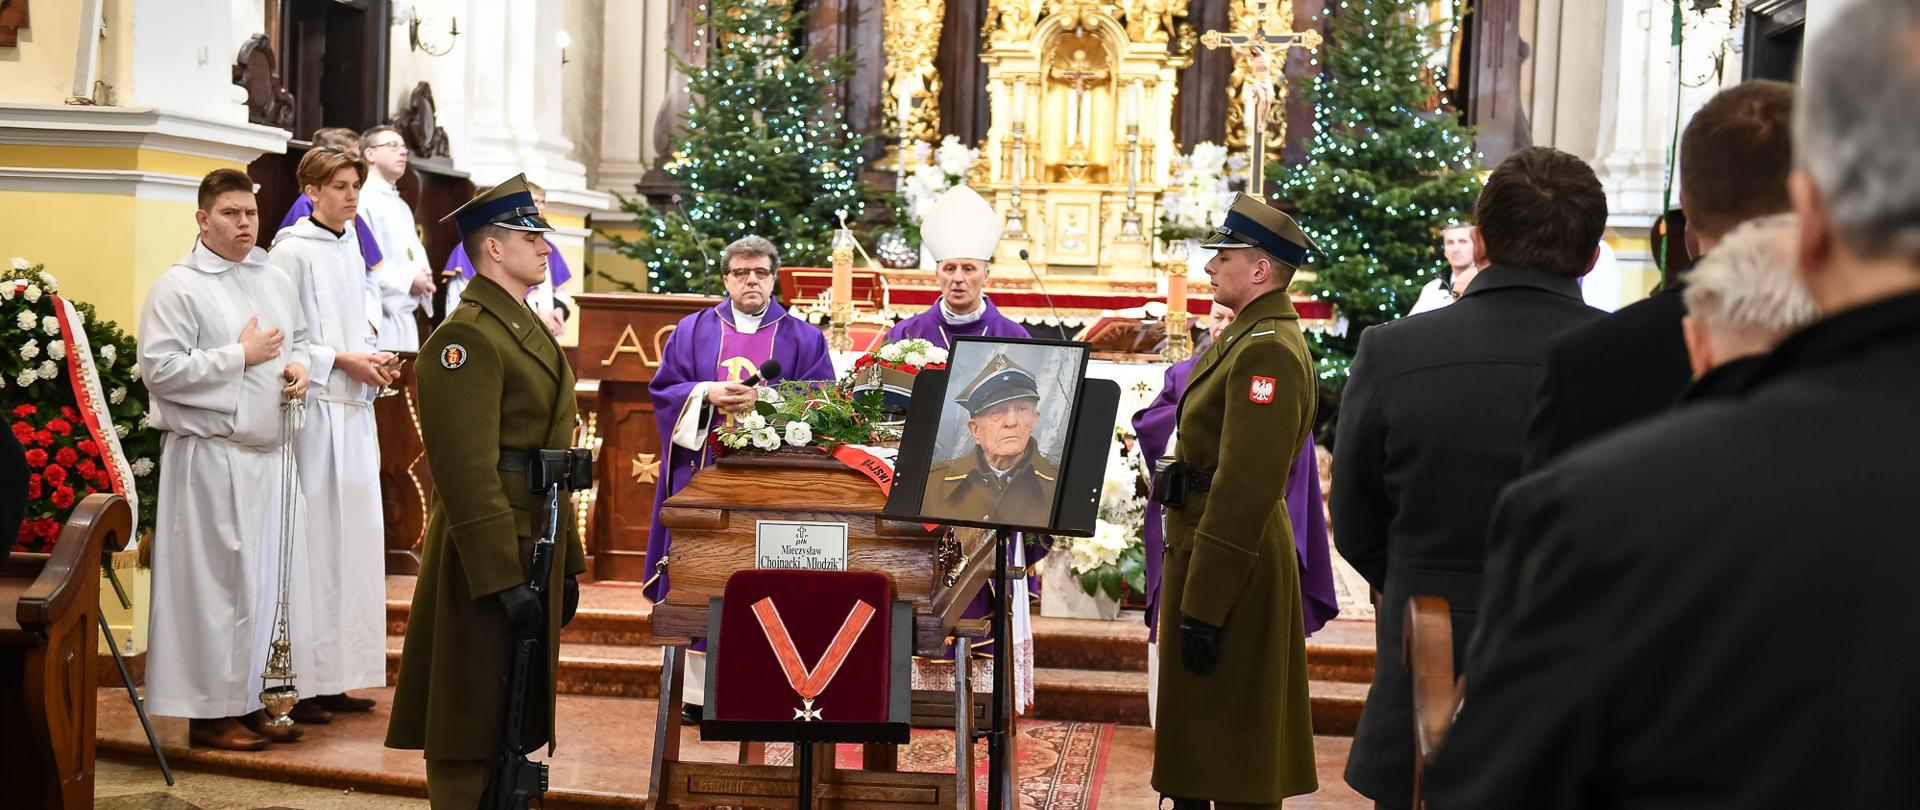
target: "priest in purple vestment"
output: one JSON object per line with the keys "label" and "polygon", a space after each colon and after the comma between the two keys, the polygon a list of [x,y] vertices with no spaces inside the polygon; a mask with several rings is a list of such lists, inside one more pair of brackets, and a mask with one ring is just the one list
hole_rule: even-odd
{"label": "priest in purple vestment", "polygon": [[[663,452],[646,564],[649,572],[668,554],[670,536],[658,519],[659,504],[684,487],[694,473],[713,461],[708,436],[711,428],[732,416],[747,414],[758,400],[758,388],[744,384],[767,359],[779,360],[781,373],[765,384],[784,379],[832,381],[835,375],[823,333],[809,322],[793,317],[771,296],[778,259],[776,247],[763,238],[749,235],[729,245],[721,257],[728,298],[717,305],[681,318],[663,349],[660,367],[649,384]],[[660,570],[656,579],[644,590],[650,599],[658,602],[670,592],[670,575]]]}
{"label": "priest in purple vestment", "polygon": [[950,349],[955,335],[1029,338],[1026,328],[1001,314],[983,293],[1002,229],[1000,217],[986,201],[966,185],[950,188],[930,209],[923,223],[923,240],[936,265],[934,273],[941,294],[933,308],[895,324],[886,337],[891,341],[913,338],[925,339],[944,349]]}
{"label": "priest in purple vestment", "polygon": [[[836,377],[823,333],[807,321],[792,317],[772,296],[778,259],[776,246],[764,238],[749,235],[727,246],[721,261],[728,298],[717,305],[681,318],[664,347],[660,366],[649,385],[662,449],[645,566],[652,578],[643,590],[648,598],[657,602],[671,596],[670,570],[657,567],[670,556],[671,536],[659,519],[660,504],[685,486],[696,472],[714,461],[708,438],[711,428],[729,418],[750,411],[759,398],[758,388],[744,384],[769,359],[778,360],[781,372],[765,383],[786,379],[831,381]],[[703,702],[704,663],[689,662],[687,688],[688,715],[696,718]]]}
{"label": "priest in purple vestment", "polygon": [[[1310,431],[1288,474],[1286,496],[1299,561],[1305,631],[1310,636],[1338,614],[1325,516],[1321,506],[1321,495],[1314,439]],[[1132,421],[1143,456],[1150,465],[1173,449],[1170,445],[1180,398],[1184,394],[1188,378],[1200,355],[1168,367],[1161,391],[1149,405],[1135,414]],[[1150,642],[1156,641],[1158,596],[1164,547],[1161,504],[1149,502],[1145,513],[1143,535],[1145,543],[1148,608],[1146,614]],[[1216,336],[1233,320],[1233,311],[1216,303],[1211,311],[1210,337]]]}

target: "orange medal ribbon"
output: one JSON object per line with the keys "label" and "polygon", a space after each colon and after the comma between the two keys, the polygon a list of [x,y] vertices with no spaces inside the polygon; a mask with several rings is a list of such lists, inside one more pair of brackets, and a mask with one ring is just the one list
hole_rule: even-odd
{"label": "orange medal ribbon", "polygon": [[863,601],[856,601],[849,614],[814,668],[809,671],[804,665],[782,617],[769,596],[753,604],[752,609],[776,656],[789,683],[804,701],[804,708],[795,710],[795,719],[810,721],[822,719],[820,711],[812,708],[813,701],[827,686],[840,669],[850,651],[876,612],[875,608]]}

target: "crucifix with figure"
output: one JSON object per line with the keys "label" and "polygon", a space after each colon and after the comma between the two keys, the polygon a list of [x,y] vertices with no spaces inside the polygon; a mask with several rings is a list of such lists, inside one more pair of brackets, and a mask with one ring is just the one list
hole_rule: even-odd
{"label": "crucifix with figure", "polygon": [[1243,117],[1247,127],[1251,162],[1247,193],[1264,200],[1265,124],[1272,114],[1275,74],[1272,53],[1279,56],[1279,73],[1284,75],[1285,51],[1291,47],[1318,48],[1323,39],[1319,32],[1311,30],[1296,32],[1287,29],[1273,0],[1250,0],[1254,7],[1255,23],[1252,31],[1243,33],[1207,31],[1199,39],[1209,50],[1225,46],[1246,55],[1249,67],[1244,87],[1246,109]]}

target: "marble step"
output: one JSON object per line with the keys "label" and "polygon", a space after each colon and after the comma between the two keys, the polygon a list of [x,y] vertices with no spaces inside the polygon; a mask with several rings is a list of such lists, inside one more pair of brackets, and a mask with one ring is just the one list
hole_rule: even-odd
{"label": "marble step", "polygon": [[[1145,673],[1147,666],[1147,631],[1139,611],[1127,611],[1116,621],[1033,617],[1036,666],[1044,668]],[[583,589],[582,608],[562,634],[562,645],[609,646],[652,646],[649,606],[634,587],[616,585],[589,585]],[[1310,679],[1364,684],[1372,679],[1374,650],[1372,622],[1336,620],[1307,641]],[[403,635],[410,608],[408,600],[394,598],[398,589],[391,587],[387,606],[389,635]],[[409,597],[412,578],[405,578]]]}
{"label": "marble step", "polygon": [[[1032,714],[1039,718],[1144,725],[1148,724],[1147,679],[1145,671],[1130,671],[1037,667],[1035,671],[1035,703]],[[563,643],[558,678],[561,694],[649,699],[657,698],[661,661],[659,647]],[[1309,685],[1316,734],[1344,736],[1352,734],[1368,689],[1367,683],[1314,680]],[[387,644],[388,684],[393,685],[397,678],[402,638],[390,635]]]}

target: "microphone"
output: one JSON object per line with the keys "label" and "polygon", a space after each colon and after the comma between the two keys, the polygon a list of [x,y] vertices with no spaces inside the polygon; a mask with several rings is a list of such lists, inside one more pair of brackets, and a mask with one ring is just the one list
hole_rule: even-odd
{"label": "microphone", "polygon": [[1053,316],[1060,327],[1064,328],[1066,325],[1055,307],[1040,275],[1035,268],[1031,261],[1029,251],[1025,248],[1018,250],[1018,256],[1026,265]]}
{"label": "microphone", "polygon": [[690,220],[685,217],[685,211],[681,194],[677,192],[670,196],[674,204],[680,211],[683,217],[683,227],[687,229],[692,238],[693,242],[702,255],[705,265],[701,281],[700,294],[709,294],[711,273],[713,261],[710,255],[704,246],[704,242],[699,233],[692,228]]}
{"label": "microphone", "polygon": [[780,362],[776,359],[768,359],[759,366],[755,373],[743,380],[741,384],[750,387],[755,387],[764,381],[779,376],[782,370]]}

